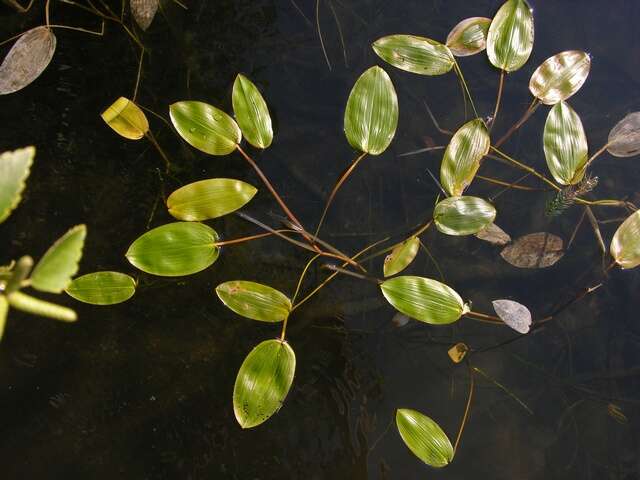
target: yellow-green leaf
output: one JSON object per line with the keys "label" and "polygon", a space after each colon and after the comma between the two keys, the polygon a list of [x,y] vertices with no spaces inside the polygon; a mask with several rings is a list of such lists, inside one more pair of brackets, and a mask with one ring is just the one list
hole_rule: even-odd
{"label": "yellow-green leaf", "polygon": [[610,252],[616,263],[624,269],[629,269],[637,267],[640,263],[640,209],[628,217],[619,227],[613,237],[610,248]]}
{"label": "yellow-green leaf", "polygon": [[590,56],[585,52],[577,50],[572,50],[559,53],[549,58],[538,67],[531,77],[529,87],[531,93],[545,104],[550,105],[566,100],[577,92],[585,82],[590,72],[591,60]]}
{"label": "yellow-green leaf", "polygon": [[486,46],[486,40],[489,28],[492,21],[490,18],[482,17],[472,17],[461,21],[452,29],[447,38],[446,44],[454,55],[461,57],[473,55],[485,50]]}
{"label": "yellow-green leaf", "polygon": [[462,195],[464,191],[471,183],[480,165],[481,159],[489,152],[490,144],[490,137],[486,126],[481,119],[474,119],[464,125],[456,131],[445,151],[441,165],[440,178],[442,186],[449,195],[456,196]]}
{"label": "yellow-green leaf", "polygon": [[121,303],[129,299],[134,295],[136,288],[136,283],[134,279],[128,275],[122,273],[111,271],[101,271],[87,274],[74,279],[66,289],[65,292],[75,299],[82,302],[95,305],[111,305]]}
{"label": "yellow-green leaf", "polygon": [[272,122],[266,102],[257,88],[248,78],[238,73],[233,86],[232,101],[235,116],[243,134],[247,141],[252,145],[257,148],[265,149],[271,145],[273,138]]}
{"label": "yellow-green leaf", "polygon": [[396,424],[399,432],[404,442],[414,455],[428,465],[438,468],[445,467],[453,460],[454,452],[451,442],[445,433],[435,421],[417,411],[409,409],[398,409],[396,413]]}
{"label": "yellow-green leaf", "polygon": [[188,143],[200,151],[213,155],[227,155],[236,149],[242,138],[241,131],[236,122],[227,114],[221,110],[204,102],[196,101],[182,101],[170,105],[170,116],[173,124],[181,137]]}
{"label": "yellow-green leaf", "polygon": [[71,309],[33,297],[18,291],[8,294],[7,299],[10,306],[18,310],[35,315],[65,322],[73,322],[77,320],[76,312]]}
{"label": "yellow-green leaf", "polygon": [[167,199],[167,206],[171,215],[180,220],[191,221],[197,221],[211,219],[223,216],[242,207],[251,200],[257,191],[255,187],[239,180],[220,178],[214,178],[195,182],[184,186],[173,192]]}
{"label": "yellow-green leaf", "polygon": [[442,283],[432,279],[414,276],[400,276],[384,281],[381,285],[382,293],[390,304],[400,312],[412,318],[431,324],[448,324],[457,321],[461,316],[469,311],[468,307],[454,290]]}
{"label": "yellow-green leaf", "polygon": [[6,324],[8,314],[9,306],[7,299],[4,295],[0,294],[0,342],[3,336]]}
{"label": "yellow-green leaf", "polygon": [[445,74],[452,69],[455,63],[454,57],[448,47],[437,41],[423,37],[411,35],[396,34],[380,38],[373,43],[373,49],[379,57],[388,63],[402,70],[422,75],[432,76]]}
{"label": "yellow-green leaf", "polygon": [[448,235],[461,236],[475,234],[479,232],[492,223],[496,216],[496,211],[494,206],[485,200],[477,197],[464,196],[446,198],[438,203],[434,210],[433,216],[437,229],[441,232]]}
{"label": "yellow-green leaf", "polygon": [[221,301],[231,310],[240,315],[252,319],[267,322],[279,322],[284,320],[288,317],[292,307],[290,299],[280,291],[266,285],[248,281],[228,281],[217,286],[216,292]]}
{"label": "yellow-green leaf", "polygon": [[78,264],[81,258],[86,234],[86,225],[79,225],[72,228],[68,231],[54,243],[36,265],[30,277],[31,286],[37,290],[54,293],[61,293],[69,284],[72,277],[78,272]]}
{"label": "yellow-green leaf", "polygon": [[420,240],[416,237],[412,237],[396,246],[389,255],[385,258],[383,268],[385,277],[396,275],[408,267],[415,258],[418,252],[420,244]]}
{"label": "yellow-green leaf", "polygon": [[134,102],[124,97],[120,97],[101,114],[102,119],[117,133],[125,138],[133,140],[140,140],[149,130],[149,124],[145,114]]}
{"label": "yellow-green leaf", "polygon": [[566,102],[562,101],[554,106],[550,111],[547,118],[544,131],[544,150],[548,168],[557,182],[563,185],[571,185],[580,182],[584,176],[586,164],[588,160],[588,148],[586,135],[580,117]]}
{"label": "yellow-green leaf", "polygon": [[218,240],[218,235],[213,229],[201,223],[193,222],[175,222],[158,227],[147,232],[134,241],[127,251],[126,256],[130,263],[142,271],[159,276],[181,276],[193,274],[206,269],[218,259],[219,249],[215,244]]}
{"label": "yellow-green leaf", "polygon": [[261,343],[252,350],[242,364],[236,378],[233,394],[233,404],[235,417],[242,428],[252,428],[263,423],[280,409],[288,393],[294,378],[296,366],[296,358],[293,350],[287,342],[278,340],[268,340]]}
{"label": "yellow-green leaf", "polygon": [[0,224],[4,221],[17,206],[20,202],[21,196],[26,184],[26,179],[28,178],[35,154],[35,148],[31,146],[13,151],[10,151],[0,154]]}
{"label": "yellow-green leaf", "polygon": [[382,68],[375,66],[365,71],[356,82],[350,94],[345,111],[344,122],[344,130],[350,145],[354,148],[372,155],[379,155],[387,149],[395,134],[398,121],[398,104],[396,92],[389,76]]}
{"label": "yellow-green leaf", "polygon": [[534,20],[531,8],[526,0],[507,0],[494,17],[490,26],[487,38],[487,51],[490,62],[496,67],[507,72],[515,71],[522,67],[528,60],[532,50],[534,41]]}
{"label": "yellow-green leaf", "polygon": [[610,154],[617,157],[631,157],[640,153],[640,112],[633,112],[625,117],[614,126],[609,135],[607,145],[607,149]]}

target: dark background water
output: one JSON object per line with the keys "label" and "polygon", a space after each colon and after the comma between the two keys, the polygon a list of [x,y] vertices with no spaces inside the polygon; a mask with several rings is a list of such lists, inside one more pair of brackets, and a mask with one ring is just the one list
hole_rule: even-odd
{"label": "dark background water", "polygon": [[[282,410],[261,427],[243,432],[234,420],[231,397],[237,369],[252,346],[279,333],[279,327],[239,318],[221,305],[212,289],[223,280],[242,279],[264,282],[291,294],[308,255],[274,239],[225,248],[215,266],[188,278],[162,279],[136,273],[123,256],[130,243],[146,229],[172,221],[161,202],[175,187],[200,179],[224,176],[261,184],[238,154],[211,158],[187,146],[157,118],[150,117],[154,133],[175,164],[172,176],[161,175],[162,160],[149,143],[125,141],[104,125],[98,114],[119,96],[132,96],[138,62],[136,48],[117,25],[110,23],[103,38],[58,29],[58,49],[48,70],[28,89],[0,98],[0,151],[32,144],[39,150],[21,207],[0,227],[1,263],[30,252],[36,258],[71,225],[86,223],[89,231],[81,273],[110,268],[139,276],[140,289],[128,303],[102,309],[55,298],[77,309],[81,320],[72,326],[12,312],[0,350],[0,460],[3,478],[414,479],[640,479],[640,329],[638,322],[639,271],[614,271],[603,287],[567,310],[541,330],[511,344],[473,357],[471,361],[527,405],[531,414],[496,385],[478,376],[471,414],[455,461],[444,470],[431,470],[410,454],[391,423],[397,407],[415,408],[435,418],[453,440],[467,399],[468,377],[465,365],[452,365],[445,351],[460,340],[479,350],[514,337],[509,330],[464,319],[449,327],[432,327],[414,321],[399,329],[391,323],[394,313],[373,285],[342,277],[292,316],[288,336],[299,360],[294,384]],[[272,148],[255,156],[302,222],[313,226],[334,181],[355,156],[342,134],[343,109],[352,84],[365,69],[379,62],[369,44],[386,33],[415,33],[442,40],[458,21],[469,16],[492,16],[502,1],[418,0],[399,2],[376,0],[322,0],[319,18],[332,68],[327,68],[315,27],[315,1],[297,1],[305,19],[290,0],[192,0],[187,12],[168,1],[143,39],[148,50],[138,102],[166,117],[170,102],[187,99],[203,100],[230,110],[230,90],[236,74],[243,71],[259,85],[269,104],[277,132]],[[445,128],[457,129],[465,115],[455,76],[419,77],[383,65],[395,83],[401,104],[397,137],[384,155],[367,158],[337,196],[324,230],[325,238],[349,253],[389,234],[404,232],[427,219],[438,192],[426,169],[438,172],[441,153],[399,157],[400,153],[447,141],[429,121],[422,102],[427,100]],[[531,71],[548,56],[566,49],[583,49],[593,56],[592,72],[584,88],[570,101],[585,123],[592,152],[605,142],[609,129],[626,113],[640,109],[640,4],[634,0],[535,0],[536,42],[529,64],[507,78],[503,109],[495,129],[501,133],[519,117],[530,101],[527,86]],[[472,238],[453,238],[430,231],[423,237],[451,285],[479,311],[490,313],[493,298],[511,298],[527,305],[538,319],[585,287],[601,281],[601,257],[592,231],[585,221],[567,255],[551,269],[519,271],[499,258],[499,250]],[[577,206],[555,220],[544,217],[546,194],[510,191],[496,198],[499,225],[514,236],[548,230],[568,240],[582,212]],[[593,173],[600,177],[596,197],[638,199],[639,159],[618,159],[605,155],[594,163]],[[492,113],[498,76],[482,54],[460,61],[482,116]],[[506,151],[546,172],[541,142],[546,106],[505,146]],[[0,9],[0,40],[42,23],[44,2],[38,1],[26,16]],[[98,28],[95,17],[53,0],[53,23]],[[232,215],[209,223],[227,239],[256,232],[255,228]],[[269,223],[277,207],[263,188],[246,210]],[[482,173],[513,181],[521,174],[501,164],[486,162]],[[437,278],[434,264],[422,253],[408,272]],[[488,198],[500,189],[477,180],[469,191]],[[304,289],[317,284],[327,273],[313,268]],[[596,209],[600,220],[624,216],[624,211]],[[628,420],[616,419],[609,413],[610,403],[620,408]],[[607,243],[618,223],[601,225]],[[341,48],[336,19],[344,32],[345,51]],[[380,273],[380,258],[367,266]]]}

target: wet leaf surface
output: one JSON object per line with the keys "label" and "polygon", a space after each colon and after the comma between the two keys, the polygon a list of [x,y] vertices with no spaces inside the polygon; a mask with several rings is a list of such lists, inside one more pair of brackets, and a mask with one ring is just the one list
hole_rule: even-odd
{"label": "wet leaf surface", "polygon": [[239,126],[246,140],[254,147],[264,149],[271,145],[273,138],[272,122],[267,105],[264,99],[258,89],[248,78],[243,75],[239,74],[234,82],[232,96],[232,102],[235,115]]}
{"label": "wet leaf surface", "polygon": [[407,268],[414,260],[418,252],[420,244],[420,240],[416,237],[411,237],[411,238],[402,243],[394,248],[390,254],[385,258],[383,268],[385,277],[393,276]]}
{"label": "wet leaf surface", "polygon": [[481,52],[486,49],[486,41],[490,25],[492,21],[490,18],[482,17],[473,17],[461,21],[452,29],[447,38],[446,44],[454,55],[461,57],[474,55]]}
{"label": "wet leaf surface", "polygon": [[531,8],[526,0],[507,0],[493,18],[487,37],[487,51],[490,62],[497,68],[510,72],[516,71],[526,63],[532,51],[534,40],[534,21]]}
{"label": "wet leaf surface", "polygon": [[546,268],[552,266],[561,259],[564,254],[563,241],[560,237],[546,232],[536,232],[519,238],[502,250],[501,255],[507,262],[516,267],[521,268]]}
{"label": "wet leaf surface", "polygon": [[582,86],[589,75],[591,64],[591,58],[586,52],[575,50],[560,52],[544,61],[534,72],[530,80],[529,88],[532,94],[545,104],[550,105],[566,100],[575,94]]}
{"label": "wet leaf surface", "polygon": [[485,200],[477,197],[465,196],[459,197],[450,197],[443,200],[436,205],[433,214],[433,218],[437,229],[441,232],[448,235],[461,236],[475,234],[485,228],[494,221],[496,215],[496,211],[494,206]]}
{"label": "wet leaf surface", "polygon": [[396,413],[396,425],[403,441],[412,452],[418,458],[428,465],[438,468],[445,467],[453,460],[454,454],[452,444],[447,436],[437,423],[430,418],[417,411],[409,409],[398,409]]}

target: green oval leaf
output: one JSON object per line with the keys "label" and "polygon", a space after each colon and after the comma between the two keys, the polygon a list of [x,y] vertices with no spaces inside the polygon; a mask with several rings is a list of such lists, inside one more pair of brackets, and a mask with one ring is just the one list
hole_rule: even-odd
{"label": "green oval leaf", "polygon": [[475,234],[479,232],[492,223],[496,216],[496,211],[494,206],[485,200],[477,197],[465,196],[447,198],[437,204],[434,210],[433,216],[437,229],[441,232],[448,235],[461,236]]}
{"label": "green oval leaf", "polygon": [[453,460],[454,454],[452,445],[448,437],[435,421],[417,411],[409,409],[398,409],[396,415],[396,424],[399,432],[404,442],[414,455],[428,465],[438,468],[445,467]]}
{"label": "green oval leaf", "polygon": [[200,221],[220,217],[239,209],[251,200],[257,191],[255,187],[239,180],[220,178],[199,181],[186,185],[173,192],[167,199],[167,206],[171,215],[178,219],[188,221]]}
{"label": "green oval leaf", "polygon": [[344,124],[344,130],[350,145],[354,148],[372,155],[378,155],[384,152],[392,141],[396,131],[398,120],[398,104],[396,92],[389,76],[382,68],[375,66],[365,71],[356,82],[350,94],[345,111]]}
{"label": "green oval leaf", "polygon": [[263,423],[280,409],[288,393],[294,378],[296,363],[295,353],[288,343],[280,340],[268,340],[261,343],[252,350],[246,358],[240,368],[234,385],[233,398],[234,414],[242,428],[252,428]]}
{"label": "green oval leaf", "polygon": [[455,61],[451,52],[447,46],[428,38],[411,35],[398,34],[383,37],[373,42],[373,48],[376,54],[384,61],[402,70],[422,75],[432,76],[445,74],[453,68]]}
{"label": "green oval leaf", "polygon": [[610,252],[616,263],[620,265],[623,269],[629,269],[637,267],[640,263],[640,210],[631,215],[620,225],[613,237],[610,248]]}
{"label": "green oval leaf", "polygon": [[618,157],[631,157],[640,154],[640,112],[634,112],[629,114],[614,126],[609,135],[607,145],[607,151],[612,155]]}
{"label": "green oval leaf", "polygon": [[78,264],[81,258],[86,236],[86,225],[79,225],[70,229],[51,246],[34,268],[30,278],[31,286],[37,290],[54,293],[61,293],[69,284],[72,277],[78,272]]}
{"label": "green oval leaf", "polygon": [[550,111],[547,118],[544,131],[544,150],[548,168],[557,182],[563,185],[571,185],[580,182],[584,176],[586,164],[588,160],[588,148],[586,135],[580,117],[568,104],[562,101],[554,106]]}
{"label": "green oval leaf", "polygon": [[19,291],[15,291],[7,296],[8,303],[12,307],[23,312],[56,320],[66,322],[73,322],[77,320],[76,312],[71,309],[30,296]]}
{"label": "green oval leaf", "polygon": [[408,267],[415,258],[418,252],[420,244],[420,240],[416,237],[412,237],[396,246],[389,255],[385,258],[383,268],[385,277],[396,275]]}
{"label": "green oval leaf", "polygon": [[136,283],[134,279],[128,275],[122,273],[111,271],[101,271],[84,275],[74,279],[66,289],[65,292],[75,299],[82,302],[95,305],[111,305],[121,303],[129,299],[134,295],[136,288]]}
{"label": "green oval leaf", "polygon": [[534,21],[531,8],[526,0],[508,0],[503,5],[492,20],[487,37],[487,51],[490,62],[497,68],[510,72],[515,71],[522,67],[528,60],[532,50],[534,41]]}
{"label": "green oval leaf", "polygon": [[140,140],[149,130],[149,123],[144,113],[135,103],[124,97],[120,97],[100,115],[106,124],[122,137],[133,140]]}
{"label": "green oval leaf", "polygon": [[464,125],[456,131],[445,151],[441,165],[440,176],[442,186],[449,195],[460,196],[472,181],[480,165],[481,159],[489,152],[490,140],[488,129],[481,119],[474,119]]}
{"label": "green oval leaf", "polygon": [[529,87],[531,93],[545,104],[550,105],[566,100],[577,92],[585,82],[590,72],[591,58],[586,52],[574,50],[559,53],[549,58],[538,67],[531,77]]}
{"label": "green oval leaf", "polygon": [[448,324],[457,321],[461,316],[469,311],[468,307],[454,290],[442,283],[432,279],[414,276],[400,276],[384,281],[381,285],[382,293],[390,304],[402,313],[417,320],[432,324]]}
{"label": "green oval leaf", "polygon": [[227,155],[236,149],[242,138],[240,129],[235,121],[227,114],[221,110],[204,102],[196,101],[182,101],[170,105],[170,113],[171,121],[181,137],[188,143],[200,151],[213,155]]}
{"label": "green oval leaf", "polygon": [[228,281],[217,286],[216,292],[221,301],[230,309],[240,315],[252,319],[267,322],[279,322],[285,320],[288,316],[292,307],[290,299],[285,295],[279,291],[266,285],[248,281]]}
{"label": "green oval leaf", "polygon": [[142,271],[159,276],[181,276],[193,274],[206,269],[216,261],[219,255],[219,248],[214,245],[219,240],[216,232],[206,225],[194,222],[175,222],[152,229],[141,236],[132,243],[127,252],[126,256],[130,263]]}
{"label": "green oval leaf", "polygon": [[8,302],[5,296],[0,294],[0,340],[1,342],[4,332],[7,318],[8,314],[9,306]]}
{"label": "green oval leaf", "polygon": [[238,73],[233,86],[232,101],[235,116],[244,136],[249,143],[257,148],[265,149],[271,145],[273,138],[272,122],[266,102],[257,88],[248,78]]}
{"label": "green oval leaf", "polygon": [[35,148],[31,146],[13,151],[4,152],[0,156],[0,223],[2,223],[18,205],[21,199],[21,195],[26,185],[26,179],[28,178],[35,154]]}
{"label": "green oval leaf", "polygon": [[470,56],[485,50],[486,46],[486,40],[489,28],[492,21],[490,18],[482,17],[472,17],[461,21],[452,29],[447,38],[446,44],[454,55],[461,57]]}

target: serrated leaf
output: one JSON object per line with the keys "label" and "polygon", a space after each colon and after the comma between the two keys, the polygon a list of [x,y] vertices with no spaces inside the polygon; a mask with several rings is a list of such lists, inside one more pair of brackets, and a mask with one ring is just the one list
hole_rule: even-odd
{"label": "serrated leaf", "polygon": [[8,295],[7,299],[10,306],[18,310],[35,315],[65,322],[73,322],[77,320],[77,315],[72,309],[42,300],[17,291]]}
{"label": "serrated leaf", "polygon": [[10,151],[0,154],[0,223],[2,223],[18,205],[21,199],[21,195],[26,185],[26,181],[29,175],[35,154],[35,148],[31,146],[13,151]]}
{"label": "serrated leaf", "polygon": [[503,230],[498,226],[493,223],[491,223],[474,235],[479,239],[487,242],[493,245],[502,246],[506,245],[511,242],[511,237]]}
{"label": "serrated leaf", "polygon": [[451,52],[447,46],[434,40],[419,36],[398,34],[383,37],[373,42],[373,48],[376,54],[384,61],[402,70],[422,75],[432,76],[445,74],[453,68],[455,61]]}
{"label": "serrated leaf", "polygon": [[170,105],[170,115],[172,123],[181,137],[188,143],[200,151],[213,155],[227,155],[236,149],[242,138],[241,131],[236,122],[227,114],[221,110],[204,102],[196,101],[182,101]]}
{"label": "serrated leaf", "polygon": [[86,236],[86,225],[78,225],[69,230],[52,245],[36,265],[32,272],[30,279],[31,285],[34,288],[41,291],[55,293],[61,293],[69,284],[72,277],[78,272],[78,264],[81,258]]}
{"label": "serrated leaf", "polygon": [[411,409],[398,409],[396,413],[396,422],[397,428],[404,442],[414,455],[428,465],[438,468],[445,467],[453,460],[454,454],[452,445],[448,437],[435,421],[419,412]]}
{"label": "serrated leaf", "polygon": [[505,299],[493,300],[492,303],[494,310],[498,316],[503,322],[514,330],[522,334],[525,334],[529,332],[532,321],[531,313],[527,307],[517,302]]}
{"label": "serrated leaf", "polygon": [[216,292],[221,301],[230,309],[241,316],[260,321],[269,322],[279,322],[284,320],[288,317],[292,307],[290,299],[280,291],[266,285],[248,281],[228,281],[217,286]]}
{"label": "serrated leaf", "polygon": [[568,99],[580,89],[586,80],[590,72],[591,60],[590,56],[585,52],[577,50],[571,50],[559,53],[545,60],[535,71],[530,79],[529,88],[533,96],[541,100],[543,104],[552,105]]}
{"label": "serrated leaf", "polygon": [[124,97],[120,97],[101,114],[102,118],[108,126],[121,136],[127,139],[136,140],[142,139],[149,130],[149,124],[145,114],[135,103]]}
{"label": "serrated leaf", "polygon": [[433,218],[436,226],[439,231],[448,235],[461,236],[475,234],[485,228],[494,221],[496,215],[496,211],[494,206],[485,200],[477,197],[465,196],[458,197],[449,197],[439,202],[434,209]]}
{"label": "serrated leaf", "polygon": [[486,41],[489,28],[492,21],[490,18],[482,17],[472,17],[461,21],[453,28],[447,37],[446,44],[454,55],[461,57],[469,56],[482,52],[486,47]]}
{"label": "serrated leaf", "polygon": [[372,155],[378,155],[384,152],[392,141],[396,131],[398,120],[398,104],[396,92],[389,76],[382,68],[375,66],[370,68],[359,77],[351,91],[345,110],[344,123],[344,131],[351,146],[356,149]]}
{"label": "serrated leaf", "polygon": [[0,341],[2,340],[6,324],[8,314],[9,306],[7,299],[4,295],[0,294]]}
{"label": "serrated leaf", "polygon": [[39,26],[28,31],[21,35],[10,50],[0,66],[0,95],[14,93],[24,88],[37,79],[48,66],[55,52],[56,46],[56,38],[52,30],[45,26]]}
{"label": "serrated leaf", "polygon": [[167,206],[170,214],[179,220],[196,221],[218,218],[241,208],[251,200],[257,191],[255,187],[239,180],[222,178],[215,178],[194,182],[177,189],[167,198]]}
{"label": "serrated leaf", "polygon": [[563,240],[557,236],[547,232],[537,232],[520,237],[501,251],[501,255],[507,262],[516,267],[521,268],[546,268],[552,266],[564,255]]}
{"label": "serrated leaf", "polygon": [[510,72],[516,71],[526,63],[532,51],[534,40],[534,21],[531,8],[526,0],[508,0],[502,6],[494,17],[490,26],[487,38],[487,51],[490,62],[497,68]]}
{"label": "serrated leaf", "polygon": [[588,147],[586,135],[580,117],[567,103],[561,101],[550,110],[544,127],[544,150],[548,168],[557,182],[563,185],[572,185],[578,183],[583,179],[588,158]]}
{"label": "serrated leaf", "polygon": [[471,183],[480,165],[481,159],[489,152],[490,144],[490,137],[486,126],[481,119],[474,119],[461,127],[453,136],[445,151],[441,165],[440,176],[442,186],[450,196],[461,196],[464,191]]}
{"label": "serrated leaf", "polygon": [[383,268],[385,278],[386,277],[393,276],[407,268],[414,260],[418,252],[420,244],[420,240],[416,237],[412,237],[396,246],[389,255],[385,258]]}
{"label": "serrated leaf", "polygon": [[66,293],[75,299],[82,302],[95,305],[111,305],[121,303],[129,299],[134,295],[136,288],[136,283],[134,279],[128,275],[122,273],[111,271],[101,271],[87,274],[74,279],[66,289]]}
{"label": "serrated leaf", "polygon": [[236,419],[242,428],[252,428],[263,423],[280,409],[289,391],[295,374],[296,362],[295,353],[288,343],[280,340],[268,340],[261,343],[252,350],[246,358],[240,368],[234,385],[233,398],[234,412]]}
{"label": "serrated leaf", "polygon": [[432,324],[448,324],[457,321],[461,316],[469,311],[468,307],[454,290],[442,283],[432,279],[414,276],[400,276],[385,281],[380,285],[383,295],[392,306],[402,313],[417,320]]}
{"label": "serrated leaf", "polygon": [[640,154],[640,112],[633,112],[625,117],[613,127],[608,137],[607,150],[611,155],[618,157],[631,157]]}
{"label": "serrated leaf", "polygon": [[235,116],[242,132],[246,140],[252,145],[257,148],[265,149],[271,145],[273,138],[272,122],[266,102],[257,88],[248,78],[238,73],[233,86],[232,101]]}
{"label": "serrated leaf", "polygon": [[615,233],[610,246],[610,252],[616,263],[624,269],[629,269],[637,267],[640,263],[640,210],[629,216],[619,227]]}
{"label": "serrated leaf", "polygon": [[127,252],[126,256],[130,263],[142,271],[159,276],[181,276],[194,274],[207,268],[215,262],[219,255],[219,249],[215,244],[218,240],[218,234],[211,228],[206,225],[195,222],[175,222],[152,229],[141,236],[132,243]]}
{"label": "serrated leaf", "polygon": [[146,31],[151,24],[157,12],[159,5],[159,0],[130,0],[130,7],[132,15],[136,22],[142,30]]}

